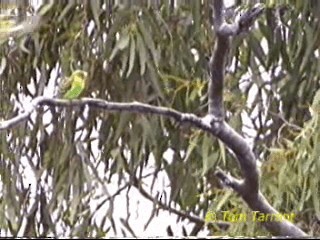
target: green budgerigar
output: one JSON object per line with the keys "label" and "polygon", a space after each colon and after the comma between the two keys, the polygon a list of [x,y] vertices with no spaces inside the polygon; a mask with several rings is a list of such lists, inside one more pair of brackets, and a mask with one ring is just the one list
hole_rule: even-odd
{"label": "green budgerigar", "polygon": [[69,89],[64,93],[63,98],[66,99],[70,99],[70,100],[78,98],[83,92],[85,90],[87,79],[88,73],[82,70],[75,70],[71,75],[62,86],[62,92],[64,92],[64,89]]}

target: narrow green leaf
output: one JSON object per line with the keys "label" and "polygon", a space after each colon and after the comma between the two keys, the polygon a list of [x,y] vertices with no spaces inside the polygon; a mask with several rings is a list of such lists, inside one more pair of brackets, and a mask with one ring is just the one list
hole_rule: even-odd
{"label": "narrow green leaf", "polygon": [[147,57],[147,51],[146,46],[145,46],[142,38],[139,32],[138,32],[136,36],[137,38],[137,49],[139,53],[140,69],[140,74],[141,76],[144,75],[146,67]]}
{"label": "narrow green leaf", "polygon": [[[194,31],[195,33],[199,33],[200,29],[201,21],[201,1],[192,1],[192,10],[194,25]],[[195,36],[199,36],[198,34]]]}
{"label": "narrow green leaf", "polygon": [[219,156],[219,152],[216,152],[218,151],[212,153],[211,151],[213,143],[211,138],[206,134],[205,134],[203,138],[202,144],[202,148],[201,152],[203,168],[202,171],[202,175],[205,175],[210,168],[216,163]]}
{"label": "narrow green leaf", "polygon": [[100,30],[100,23],[99,18],[101,6],[100,8],[100,0],[96,0],[94,1],[89,1],[90,5],[94,20],[97,26],[97,29]]}
{"label": "narrow green leaf", "polygon": [[[319,184],[318,180],[319,179],[314,178],[310,179],[310,188],[312,195],[313,204],[317,218],[320,218],[320,208],[319,193],[320,195],[319,188]],[[319,160],[318,158],[317,160]]]}
{"label": "narrow green leaf", "polygon": [[127,33],[123,33],[117,43],[112,51],[111,55],[110,56],[110,61],[112,61],[115,56],[116,56],[120,49],[121,50],[122,50],[128,47],[130,40],[130,35]]}
{"label": "narrow green leaf", "polygon": [[129,123],[130,119],[132,119],[132,114],[128,113],[122,113],[119,120],[117,123],[117,128],[114,135],[113,139],[114,143],[118,143],[117,142],[121,135],[125,130]]}
{"label": "narrow green leaf", "polygon": [[5,69],[7,65],[7,61],[6,57],[2,57],[0,67],[0,76],[2,74]]}
{"label": "narrow green leaf", "polygon": [[122,77],[125,73],[128,66],[129,55],[129,51],[126,51],[126,52],[122,54],[121,59],[121,65],[122,63],[121,72]]}
{"label": "narrow green leaf", "polygon": [[143,37],[144,41],[146,45],[149,49],[154,62],[155,66],[158,66],[157,53],[157,52],[152,36],[151,32],[145,26],[143,22],[139,21],[138,24],[139,29]]}
{"label": "narrow green leaf", "polygon": [[220,151],[220,155],[224,166],[225,164],[226,166],[226,150],[225,146],[221,140],[218,140]]}
{"label": "narrow green leaf", "polygon": [[153,87],[158,95],[159,96],[163,99],[165,99],[164,95],[163,94],[161,86],[160,88],[159,79],[157,73],[154,67],[150,61],[148,61],[147,64],[149,72],[151,82],[153,86]]}
{"label": "narrow green leaf", "polygon": [[112,51],[110,57],[110,61],[112,61],[115,56],[116,56],[119,51],[119,48],[116,46],[115,46]]}
{"label": "narrow green leaf", "polygon": [[267,58],[266,59],[266,54],[265,54],[263,49],[261,45],[261,41],[257,39],[257,37],[252,34],[251,34],[249,39],[248,44],[252,49],[255,55],[255,57],[257,57],[264,68],[266,68],[266,62],[265,62]]}
{"label": "narrow green leaf", "polygon": [[53,0],[51,0],[47,3],[42,2],[42,3],[39,10],[38,9],[39,15],[43,16],[55,5],[55,1]]}
{"label": "narrow green leaf", "polygon": [[228,190],[227,190],[221,199],[216,206],[215,211],[220,211],[224,205],[230,197],[232,195],[232,191]]}
{"label": "narrow green leaf", "polygon": [[184,208],[188,207],[192,207],[198,202],[196,182],[194,178],[190,176],[189,176],[184,179],[183,187],[181,192],[182,206]]}
{"label": "narrow green leaf", "polygon": [[208,157],[210,149],[210,148],[212,145],[212,139],[207,136],[207,134],[204,134],[202,144],[201,155],[206,158],[207,157]]}
{"label": "narrow green leaf", "polygon": [[203,159],[203,163],[202,176],[203,176],[216,164],[219,157],[219,152],[213,152],[213,153],[208,156],[209,157],[201,158]]}
{"label": "narrow green leaf", "polygon": [[188,146],[187,151],[185,155],[184,161],[186,161],[187,162],[193,152],[196,148],[196,147],[200,145],[199,140],[199,135],[194,136],[196,137],[191,138]]}
{"label": "narrow green leaf", "polygon": [[130,36],[128,32],[126,30],[121,36],[117,44],[117,47],[121,50],[122,50],[128,47],[130,40]]}
{"label": "narrow green leaf", "polygon": [[57,22],[61,22],[64,17],[65,19],[65,17],[69,12],[75,5],[75,3],[76,5],[75,0],[70,0],[66,6],[62,11],[59,16],[57,20]]}
{"label": "narrow green leaf", "polygon": [[130,52],[129,63],[129,67],[127,72],[126,77],[130,77],[129,76],[131,73],[134,66],[135,58],[136,49],[135,45],[135,40],[133,36],[130,39]]}
{"label": "narrow green leaf", "polygon": [[[120,30],[123,29],[123,26],[126,26],[129,20],[130,16],[130,10],[128,9],[120,11],[116,14],[115,13],[115,17],[113,20],[112,25],[108,33],[109,36],[115,36],[122,31]],[[105,44],[105,49],[108,55],[109,53],[113,51],[114,39],[113,37],[108,37]]]}

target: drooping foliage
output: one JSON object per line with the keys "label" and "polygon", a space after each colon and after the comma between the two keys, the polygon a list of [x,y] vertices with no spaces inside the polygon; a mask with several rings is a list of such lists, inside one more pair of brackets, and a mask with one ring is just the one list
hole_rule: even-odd
{"label": "drooping foliage", "polygon": [[[96,236],[131,235],[128,225],[132,218],[130,211],[121,222],[115,210],[119,196],[130,196],[135,188],[147,200],[156,200],[164,189],[163,207],[153,204],[152,221],[157,221],[157,210],[167,206],[187,215],[197,216],[204,220],[208,211],[251,212],[237,196],[222,188],[212,174],[218,166],[241,177],[232,153],[219,141],[200,131],[158,116],[137,114],[100,112],[92,109],[68,109],[43,107],[26,122],[0,133],[0,228],[9,236]],[[204,116],[207,111],[207,57],[211,52],[215,42],[210,1],[60,1],[45,1],[33,14],[41,16],[40,24],[32,33],[14,36],[0,45],[0,120],[8,119],[20,113],[34,97],[44,95],[54,97],[63,78],[77,69],[88,71],[88,85],[83,95],[118,102],[138,101]],[[236,130],[247,137],[261,162],[262,190],[273,205],[281,212],[297,214],[297,224],[312,235],[320,234],[316,224],[320,219],[319,193],[318,116],[316,112],[311,118],[309,109],[319,85],[319,23],[320,2],[316,0],[304,1],[262,1],[266,6],[266,10],[251,32],[234,38],[228,61],[224,96],[227,119]],[[226,229],[215,223],[204,226],[189,219],[197,227],[184,230],[187,234],[197,234],[200,229],[208,229],[210,235],[268,235],[257,223],[248,222],[233,223]],[[231,12],[237,15],[257,1],[237,1],[237,5]],[[167,183],[162,185],[161,176],[165,176]],[[161,184],[161,191],[154,186]]]}

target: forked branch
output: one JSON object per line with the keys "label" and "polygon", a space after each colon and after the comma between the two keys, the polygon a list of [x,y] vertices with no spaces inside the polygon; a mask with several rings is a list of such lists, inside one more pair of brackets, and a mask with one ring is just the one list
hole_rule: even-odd
{"label": "forked branch", "polygon": [[[243,180],[239,180],[219,169],[216,172],[216,176],[226,185],[238,193],[253,211],[259,212],[259,214],[279,214],[268,202],[260,191],[259,186],[259,182],[260,178],[255,156],[253,152],[243,137],[233,130],[224,120],[223,89],[224,82],[225,62],[230,46],[230,37],[234,36],[240,33],[248,31],[254,21],[263,11],[263,6],[258,6],[253,8],[242,14],[237,22],[230,24],[225,21],[223,0],[213,0],[214,18],[214,25],[216,37],[216,44],[210,60],[209,69],[210,75],[208,92],[209,100],[208,118],[213,129],[218,129],[214,135],[224,142],[228,148],[234,152],[239,163],[243,178]],[[286,220],[281,221],[264,221],[262,223],[270,233],[276,236],[289,236],[300,237],[307,235],[292,223]]]}

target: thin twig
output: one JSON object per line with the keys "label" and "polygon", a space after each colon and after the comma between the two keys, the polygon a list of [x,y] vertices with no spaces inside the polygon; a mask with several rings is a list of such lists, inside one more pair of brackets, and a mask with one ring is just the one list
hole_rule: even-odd
{"label": "thin twig", "polygon": [[282,120],[283,122],[284,123],[288,126],[294,128],[295,130],[302,131],[300,130],[304,129],[299,126],[295,124],[293,124],[289,122],[280,114],[275,113],[271,111],[269,111],[270,114]]}

